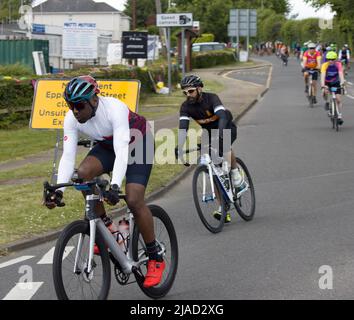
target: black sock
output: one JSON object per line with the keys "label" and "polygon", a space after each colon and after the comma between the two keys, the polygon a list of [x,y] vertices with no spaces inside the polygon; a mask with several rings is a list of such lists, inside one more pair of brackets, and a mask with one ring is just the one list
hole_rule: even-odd
{"label": "black sock", "polygon": [[148,254],[150,260],[155,260],[160,262],[164,261],[163,260],[161,253],[160,255],[159,252],[161,249],[157,242],[154,239],[154,241],[150,243],[146,243],[146,246]]}

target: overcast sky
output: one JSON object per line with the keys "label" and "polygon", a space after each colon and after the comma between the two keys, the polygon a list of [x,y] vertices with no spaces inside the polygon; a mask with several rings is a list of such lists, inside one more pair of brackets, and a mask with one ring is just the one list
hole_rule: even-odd
{"label": "overcast sky", "polygon": [[[290,0],[290,3],[292,7],[291,15],[295,14],[299,14],[298,20],[299,19],[301,19],[310,17],[331,18],[333,14],[331,12],[329,8],[325,9],[322,9],[316,12],[314,8],[307,4],[302,0]],[[115,8],[119,10],[123,10],[124,8],[124,4],[127,0],[96,0],[94,1],[98,2],[102,1],[107,3]]]}
{"label": "overcast sky", "polygon": [[324,8],[317,11],[309,5],[304,2],[306,1],[300,0],[290,0],[290,3],[292,7],[292,11],[291,11],[290,15],[297,14],[300,16],[296,19],[302,19],[312,17],[317,17],[326,19],[331,18],[333,17],[333,13],[331,12],[330,8]]}

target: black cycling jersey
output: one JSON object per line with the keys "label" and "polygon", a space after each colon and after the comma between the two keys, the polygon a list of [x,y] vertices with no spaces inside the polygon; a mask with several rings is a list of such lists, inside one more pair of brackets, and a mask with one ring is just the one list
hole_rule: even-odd
{"label": "black cycling jersey", "polygon": [[221,118],[226,111],[227,122],[232,121],[232,116],[230,112],[227,113],[225,108],[217,95],[212,93],[202,93],[201,99],[196,103],[192,103],[185,101],[182,105],[180,111],[180,129],[188,129],[182,123],[185,121],[189,121],[190,117],[194,120],[204,128],[207,129],[215,129],[219,128],[219,122],[220,116]]}
{"label": "black cycling jersey", "polygon": [[219,129],[219,152],[221,156],[223,153],[223,137],[225,129],[231,129],[231,144],[236,140],[237,132],[236,126],[232,122],[233,118],[231,112],[225,108],[217,95],[212,93],[202,93],[202,94],[198,102],[192,103],[187,100],[182,104],[180,111],[179,134],[179,138],[178,142],[180,151],[184,144],[186,137],[186,132],[189,127],[189,122],[190,118],[196,121],[203,129],[207,129],[209,131],[213,129]]}

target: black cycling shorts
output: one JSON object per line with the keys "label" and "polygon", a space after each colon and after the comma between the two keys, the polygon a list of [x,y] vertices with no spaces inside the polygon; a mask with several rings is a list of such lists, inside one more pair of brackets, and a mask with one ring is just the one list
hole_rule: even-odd
{"label": "black cycling shorts", "polygon": [[[203,131],[202,142],[202,143],[205,147],[206,142],[207,144],[215,147],[214,143],[218,143],[219,147],[220,153],[223,153],[223,142],[220,141],[219,133],[219,129],[208,129],[210,130]],[[225,148],[224,152],[227,152],[227,150],[231,150],[232,148],[233,143],[236,141],[237,137],[237,127],[232,121],[232,119],[230,119],[224,132]],[[231,145],[227,145],[230,141]],[[205,136],[207,133],[208,137]]]}
{"label": "black cycling shorts", "polygon": [[[313,71],[312,78],[315,82],[316,80],[317,82],[318,78],[319,73],[317,69],[314,73]],[[304,68],[304,73],[307,72],[307,73],[312,70],[314,69]]]}
{"label": "black cycling shorts", "polygon": [[337,90],[336,94],[338,94],[342,95],[343,93],[343,89],[341,87],[340,82],[331,83],[327,82],[325,82],[325,84],[329,89],[334,87],[339,89]]}
{"label": "black cycling shorts", "polygon": [[[129,145],[129,154],[128,165],[126,175],[126,184],[133,183],[141,184],[146,187],[148,183],[152,168],[154,157],[154,139],[151,133],[147,132],[142,139],[138,139],[136,142]],[[103,143],[97,143],[87,156],[92,156],[98,159],[102,164],[104,172],[109,174],[113,169],[114,163],[116,158],[113,146]]]}

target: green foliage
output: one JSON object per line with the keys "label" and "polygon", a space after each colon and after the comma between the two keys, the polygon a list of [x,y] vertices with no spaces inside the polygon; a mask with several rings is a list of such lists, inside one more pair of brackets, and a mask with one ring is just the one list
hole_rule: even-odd
{"label": "green foliage", "polygon": [[212,34],[201,34],[196,40],[194,43],[213,42],[214,42],[215,36]]}
{"label": "green foliage", "polygon": [[192,64],[193,68],[207,68],[219,65],[225,65],[233,63],[235,63],[235,59],[234,52],[231,50],[217,50],[219,51],[200,52],[196,53],[196,52],[193,53],[192,58]]}
{"label": "green foliage", "polygon": [[0,76],[17,76],[21,77],[32,76],[33,72],[33,70],[25,65],[18,63],[16,64],[4,65],[0,65]]}

